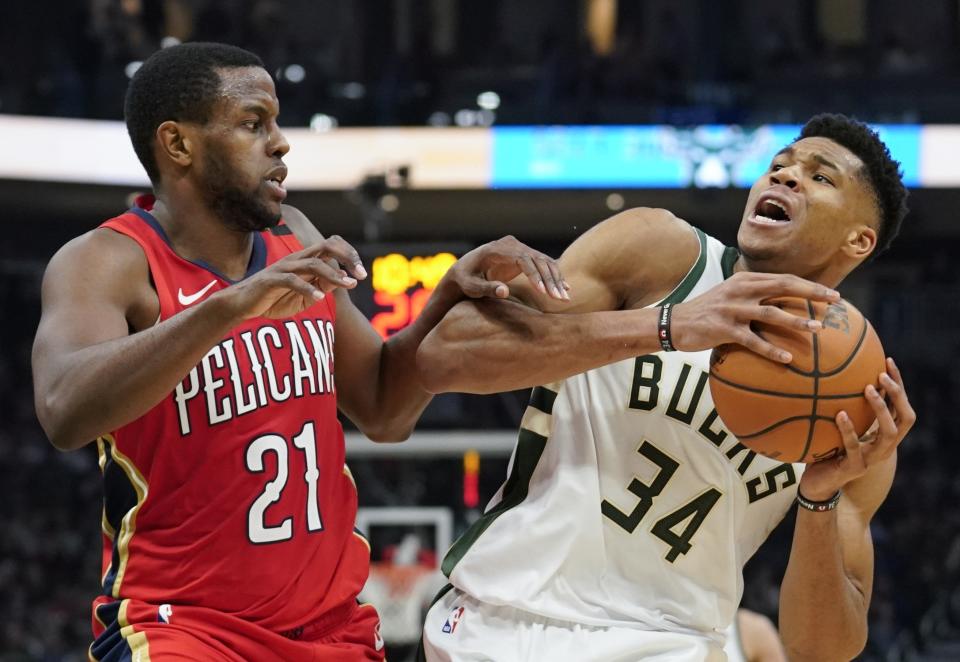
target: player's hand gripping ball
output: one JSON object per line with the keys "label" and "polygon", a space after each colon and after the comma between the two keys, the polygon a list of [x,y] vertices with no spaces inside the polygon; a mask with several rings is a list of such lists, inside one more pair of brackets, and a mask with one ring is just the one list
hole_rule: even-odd
{"label": "player's hand gripping ball", "polygon": [[738,345],[723,345],[714,350],[711,358],[710,387],[716,409],[725,426],[744,445],[760,454],[785,462],[814,462],[833,457],[843,451],[843,441],[834,419],[841,409],[848,414],[859,436],[863,435],[875,420],[875,415],[864,395],[864,388],[871,383],[880,391],[878,377],[885,369],[883,348],[872,326],[854,306],[844,300],[831,304],[794,298],[782,298],[770,302],[789,313],[822,321],[823,328],[817,333],[788,329],[781,326],[758,324],[754,327],[767,340],[793,354],[790,364],[775,363]]}

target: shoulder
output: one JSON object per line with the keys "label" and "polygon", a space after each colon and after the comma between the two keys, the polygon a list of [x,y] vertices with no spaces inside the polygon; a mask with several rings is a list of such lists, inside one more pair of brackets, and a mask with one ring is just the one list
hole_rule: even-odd
{"label": "shoulder", "polygon": [[146,328],[154,323],[159,313],[159,300],[152,284],[148,260],[140,245],[130,237],[105,228],[97,228],[68,242],[53,256],[48,264],[43,278],[42,295],[45,309],[74,309],[78,306],[94,309],[117,309],[123,311],[133,329]]}
{"label": "shoulder", "polygon": [[620,259],[604,261],[608,265],[616,267],[642,256],[658,253],[679,261],[696,259],[699,252],[699,242],[691,225],[667,210],[654,208],[635,208],[623,212],[603,221],[584,234],[583,238],[595,247],[609,250],[612,255]]}
{"label": "shoulder", "polygon": [[563,257],[575,262],[588,261],[596,277],[604,279],[623,293],[625,299],[638,294],[645,300],[653,300],[668,293],[687,273],[700,254],[700,242],[692,226],[668,210],[655,208],[634,208],[611,217],[593,227],[568,249]]}
{"label": "shoulder", "polygon": [[70,272],[77,270],[85,274],[96,272],[127,273],[137,271],[148,272],[148,263],[142,248],[133,238],[106,228],[96,228],[69,241],[54,254],[47,267],[47,272]]}
{"label": "shoulder", "polygon": [[668,231],[689,227],[687,223],[668,210],[660,208],[638,207],[626,210],[608,218],[592,228],[590,232],[598,231],[602,233],[613,232],[623,232],[646,233],[652,231]]}

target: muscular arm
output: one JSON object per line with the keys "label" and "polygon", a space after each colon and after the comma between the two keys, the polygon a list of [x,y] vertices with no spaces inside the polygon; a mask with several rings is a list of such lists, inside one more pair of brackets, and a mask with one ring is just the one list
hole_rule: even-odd
{"label": "muscular arm", "polygon": [[[624,307],[646,305],[665,295],[685,274],[698,255],[699,244],[692,228],[663,210],[635,209],[615,216],[585,233],[566,250],[559,261],[565,280],[570,283],[571,304],[563,306],[536,296],[527,284],[516,281],[509,284],[514,301],[493,300],[461,301],[423,341],[418,354],[418,370],[426,387],[433,392],[451,391],[489,393],[517,389],[555,381],[605,364],[659,350],[656,309],[620,311]],[[649,260],[644,258],[663,250],[671,259]]]}
{"label": "muscular arm", "polygon": [[136,419],[168,395],[204,354],[241,320],[262,316],[284,319],[314,304],[322,291],[344,286],[339,275],[322,258],[353,251],[341,241],[327,241],[278,261],[257,274],[220,291],[163,322],[155,323],[159,315],[159,300],[151,285],[146,257],[134,240],[107,229],[97,229],[67,244],[52,259],[45,274],[42,290],[42,314],[33,350],[35,404],[39,420],[54,445],[63,450],[79,448],[96,437]]}
{"label": "muscular arm", "polygon": [[[338,405],[342,412],[369,438],[376,441],[402,441],[408,437],[420,415],[433,396],[423,388],[417,378],[415,362],[417,348],[421,340],[462,296],[452,283],[444,280],[433,293],[420,315],[413,323],[384,342],[352,302],[346,291],[336,291],[337,315],[335,325],[335,363]],[[304,245],[323,239],[319,232],[301,212],[291,207],[284,207],[284,218]]]}
{"label": "muscular arm", "polygon": [[147,327],[159,315],[159,304],[150,286],[146,258],[133,240],[101,228],[70,242],[53,257],[46,271],[42,288],[42,315],[33,349],[33,371],[36,407],[39,420],[54,445],[64,451],[79,448],[98,436],[137,418],[166,396],[219,339],[236,323],[224,306],[222,298],[214,296],[181,314],[136,334],[129,331],[137,318]]}
{"label": "muscular arm", "polygon": [[883,461],[870,467],[865,474],[845,487],[840,503],[834,511],[820,513],[799,509],[791,552],[780,595],[780,632],[790,660],[814,660],[819,661],[850,660],[861,652],[867,642],[867,614],[873,586],[874,554],[869,523],[890,489],[896,466],[896,452]]}
{"label": "muscular arm", "polygon": [[[657,310],[644,308],[666,297],[692,268],[699,253],[699,241],[691,226],[664,210],[642,208],[626,211],[596,226],[573,243],[559,261],[565,280],[571,284],[571,303],[562,305],[541,298],[538,302],[527,284],[512,281],[509,288],[519,302],[492,300],[460,302],[426,337],[418,350],[417,365],[424,387],[433,392],[452,391],[486,393],[517,389],[564,379],[580,372],[661,349],[657,335]],[[749,326],[758,320],[798,330],[814,330],[820,323],[789,315],[766,301],[783,295],[835,302],[840,294],[821,285],[787,274],[738,273],[701,295],[674,307],[672,329],[674,348],[695,352],[726,343],[738,343],[772,360],[790,362],[790,354],[770,344]]]}

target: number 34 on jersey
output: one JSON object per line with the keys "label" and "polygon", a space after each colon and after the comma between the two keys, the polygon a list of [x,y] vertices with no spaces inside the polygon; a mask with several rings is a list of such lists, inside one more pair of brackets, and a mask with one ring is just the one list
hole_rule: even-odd
{"label": "number 34 on jersey", "polygon": [[[694,420],[707,383],[708,373],[684,363],[675,384],[668,384],[664,391],[671,394],[669,402],[665,404],[664,415],[695,429],[703,439],[721,452],[733,464],[740,455],[745,454],[734,469],[743,477],[758,455],[732,438],[721,426],[715,409],[711,408],[701,421]],[[631,504],[604,498],[601,503],[601,511],[604,516],[628,533],[633,534],[645,519],[657,499],[672,480],[681,475],[684,469],[679,462],[658,447],[656,440],[643,438],[636,450],[640,461],[647,464],[644,475],[652,468],[654,472],[647,481],[634,476],[625,489],[637,499]],[[695,535],[724,494],[716,486],[706,486],[698,493],[694,493],[684,504],[656,520],[648,532],[666,544],[666,561],[673,563],[692,549]],[[646,411],[654,410],[660,403],[663,362],[656,354],[636,358],[629,408]],[[779,464],[744,482],[749,503],[754,503],[796,483],[797,476],[792,464]],[[728,439],[732,442],[729,449],[722,451]],[[691,481],[678,480],[681,485],[692,485]],[[695,381],[690,375],[695,371],[700,373]],[[682,408],[681,402],[689,403]]]}

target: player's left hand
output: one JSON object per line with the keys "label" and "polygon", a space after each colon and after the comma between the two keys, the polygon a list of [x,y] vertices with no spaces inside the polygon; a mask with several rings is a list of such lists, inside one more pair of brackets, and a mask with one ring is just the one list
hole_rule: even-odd
{"label": "player's left hand", "polygon": [[847,484],[863,475],[872,466],[884,461],[892,455],[915,422],[916,416],[905,391],[901,374],[892,358],[886,358],[887,371],[879,375],[879,383],[887,398],[872,385],[866,386],[864,394],[876,415],[876,421],[864,435],[858,438],[851,421],[845,412],[840,412],[835,419],[842,436],[845,453],[831,459],[808,465],[800,481],[799,490],[804,498],[814,501],[828,500]]}
{"label": "player's left hand", "polygon": [[569,286],[564,280],[556,260],[527,246],[509,235],[495,241],[482,245],[463,256],[450,268],[447,277],[452,279],[466,296],[472,298],[492,297],[497,298],[507,298],[511,294],[506,283],[523,273],[536,290],[541,294],[557,300],[570,301],[568,293]]}

